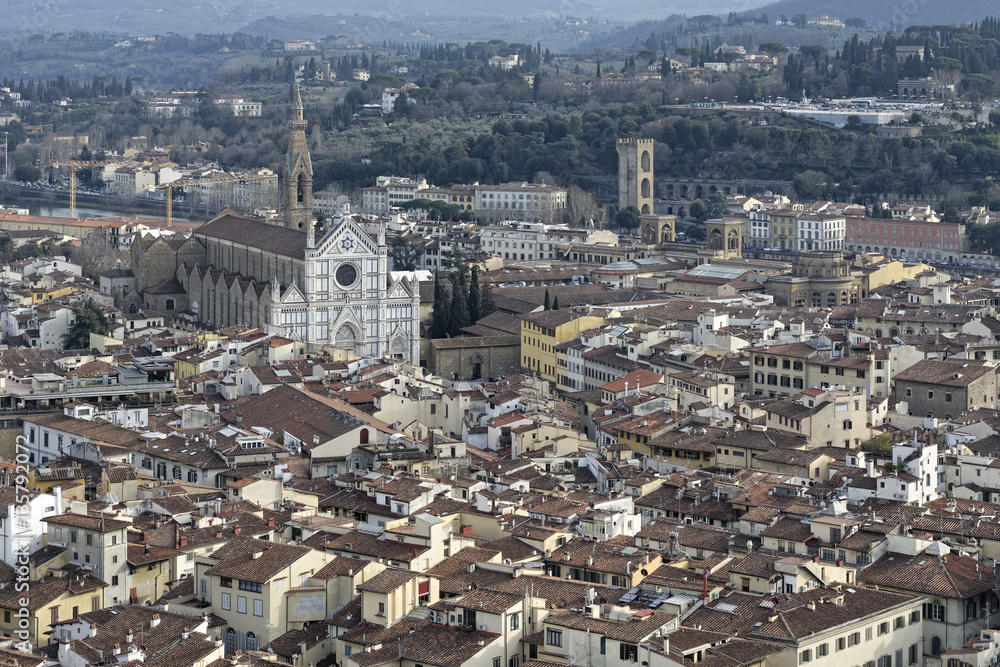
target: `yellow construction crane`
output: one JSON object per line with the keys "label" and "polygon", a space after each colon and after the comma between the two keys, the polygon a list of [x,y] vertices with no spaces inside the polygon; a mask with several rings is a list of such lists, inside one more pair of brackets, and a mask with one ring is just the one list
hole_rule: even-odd
{"label": "yellow construction crane", "polygon": [[52,160],[50,164],[57,167],[69,167],[70,171],[69,176],[70,180],[69,189],[69,205],[71,218],[76,216],[76,198],[77,176],[77,170],[81,168],[94,168],[106,166],[109,163],[101,161],[90,161],[78,160],[66,162],[60,162]]}
{"label": "yellow construction crane", "polygon": [[172,193],[175,188],[182,188],[194,185],[208,185],[213,184],[259,180],[268,180],[274,178],[274,173],[266,174],[244,176],[227,174],[223,176],[204,178],[186,178],[173,181],[169,183],[152,186],[152,189],[162,189],[166,191],[166,199],[167,227],[172,229]]}

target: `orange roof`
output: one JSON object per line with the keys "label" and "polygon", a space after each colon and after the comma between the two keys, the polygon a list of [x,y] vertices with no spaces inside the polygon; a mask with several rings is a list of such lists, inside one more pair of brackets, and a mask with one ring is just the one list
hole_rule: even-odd
{"label": "orange roof", "polygon": [[638,369],[626,375],[611,381],[601,386],[601,390],[606,390],[612,392],[626,391],[628,387],[636,388],[642,386],[646,386],[662,382],[664,376],[644,369]]}

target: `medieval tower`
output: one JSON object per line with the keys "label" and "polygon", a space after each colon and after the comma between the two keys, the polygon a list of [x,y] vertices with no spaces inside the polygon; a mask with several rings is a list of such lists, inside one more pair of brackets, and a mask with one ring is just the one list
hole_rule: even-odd
{"label": "medieval tower", "polygon": [[291,119],[288,123],[289,135],[288,149],[283,170],[284,226],[294,229],[308,230],[313,222],[312,199],[313,171],[305,131],[308,124],[304,119],[304,113],[299,89],[296,87]]}
{"label": "medieval tower", "polygon": [[618,164],[618,178],[619,208],[624,209],[632,205],[643,215],[654,213],[653,184],[653,159],[654,141],[650,139],[618,139],[616,147],[619,159]]}

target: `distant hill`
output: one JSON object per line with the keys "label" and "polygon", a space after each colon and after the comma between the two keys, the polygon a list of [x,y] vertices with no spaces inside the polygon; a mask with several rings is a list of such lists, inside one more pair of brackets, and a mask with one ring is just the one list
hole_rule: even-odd
{"label": "distant hill", "polygon": [[754,14],[766,13],[772,22],[783,14],[789,17],[802,13],[811,18],[825,14],[843,20],[856,17],[864,19],[869,26],[885,30],[904,28],[915,25],[959,24],[972,21],[978,21],[988,16],[996,16],[1000,11],[996,0],[965,0],[947,3],[933,2],[873,2],[869,0],[780,0],[774,3],[758,6],[752,10]]}

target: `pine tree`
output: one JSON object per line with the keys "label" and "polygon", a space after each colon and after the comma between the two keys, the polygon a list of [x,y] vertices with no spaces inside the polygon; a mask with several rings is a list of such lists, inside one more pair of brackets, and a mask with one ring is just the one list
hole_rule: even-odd
{"label": "pine tree", "polygon": [[551,309],[551,305],[550,294],[548,288],[546,288],[544,296],[544,300],[543,309],[547,311]]}
{"label": "pine tree", "polygon": [[552,310],[559,310],[560,308],[558,298],[558,296],[556,296],[553,301],[552,308]]}

